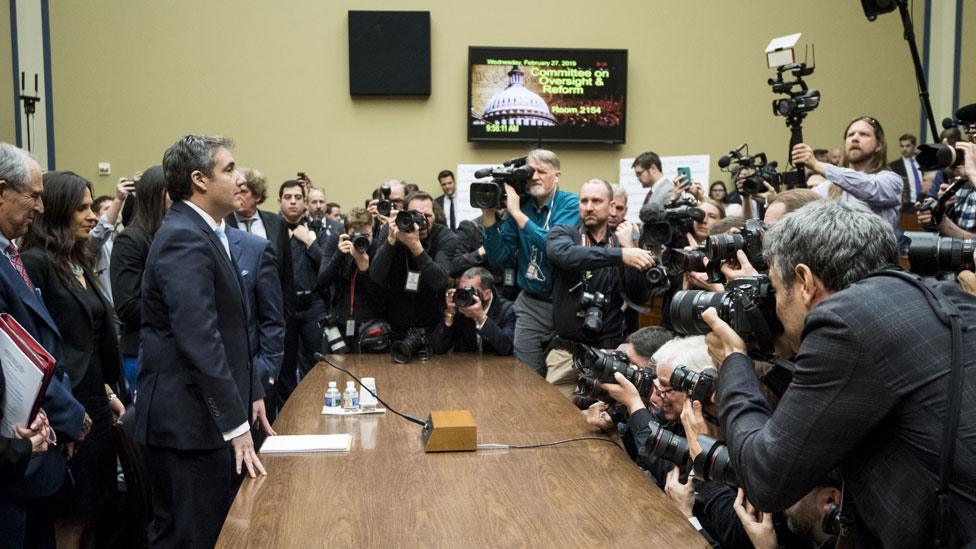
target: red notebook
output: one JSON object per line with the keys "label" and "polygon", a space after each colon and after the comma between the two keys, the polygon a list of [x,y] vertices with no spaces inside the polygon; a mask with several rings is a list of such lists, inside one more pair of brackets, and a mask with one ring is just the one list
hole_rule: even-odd
{"label": "red notebook", "polygon": [[[13,343],[16,349],[20,351],[30,364],[41,372],[43,377],[26,422],[27,426],[34,419],[40,408],[48,385],[55,369],[55,360],[9,313],[0,313],[0,329]],[[3,364],[5,378],[10,374],[15,373],[15,365]],[[23,418],[5,418],[5,421],[21,419]],[[5,383],[9,386],[12,380],[7,379]],[[7,353],[10,357],[17,353]]]}

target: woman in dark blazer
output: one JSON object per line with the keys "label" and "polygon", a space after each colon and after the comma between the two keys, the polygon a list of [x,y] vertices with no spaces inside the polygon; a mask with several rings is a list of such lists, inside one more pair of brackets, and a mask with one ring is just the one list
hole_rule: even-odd
{"label": "woman in dark blazer", "polygon": [[22,245],[22,260],[30,278],[56,323],[63,339],[63,368],[70,377],[72,392],[92,419],[92,428],[87,438],[69,452],[69,467],[74,483],[66,482],[62,490],[63,500],[59,509],[59,530],[82,536],[79,540],[65,540],[70,545],[89,546],[93,538],[99,546],[99,536],[111,532],[111,521],[107,508],[116,493],[116,458],[112,449],[110,436],[112,421],[125,412],[123,404],[116,395],[123,383],[112,306],[104,297],[93,272],[87,236],[98,220],[92,209],[92,183],[71,172],[50,172],[44,175],[44,213],[36,218]]}
{"label": "woman in dark blazer", "polygon": [[120,344],[123,363],[123,370],[130,392],[134,395],[139,367],[139,338],[141,319],[141,282],[146,260],[152,240],[162,221],[171,202],[165,190],[165,179],[162,167],[158,165],[146,169],[136,186],[135,212],[132,219],[115,239],[110,264],[110,273],[114,307],[121,326]]}

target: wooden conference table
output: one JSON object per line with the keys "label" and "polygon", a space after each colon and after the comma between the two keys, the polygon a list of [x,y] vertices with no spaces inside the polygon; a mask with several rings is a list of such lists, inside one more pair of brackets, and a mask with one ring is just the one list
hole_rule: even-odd
{"label": "wooden conference table", "polygon": [[[703,538],[620,448],[603,441],[580,441],[552,447],[449,453],[424,453],[420,426],[389,413],[346,417],[321,415],[328,380],[336,380],[341,391],[348,376],[320,362],[294,392],[273,426],[279,434],[352,434],[352,451],[338,454],[261,455],[269,476],[244,481],[221,532],[218,547],[472,547],[495,546],[570,547],[583,546],[708,547]],[[359,376],[375,376],[378,395],[402,412],[425,419],[430,410],[468,409],[476,420],[479,443],[532,444],[594,434],[577,409],[550,384],[512,358],[461,354],[402,365],[392,364],[388,355],[344,355],[329,358]]]}

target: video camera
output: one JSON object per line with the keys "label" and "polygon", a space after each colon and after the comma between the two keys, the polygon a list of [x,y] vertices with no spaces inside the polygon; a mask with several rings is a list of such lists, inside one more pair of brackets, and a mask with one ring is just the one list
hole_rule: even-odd
{"label": "video camera", "polygon": [[908,252],[908,258],[911,272],[924,276],[935,276],[941,272],[947,272],[958,273],[964,270],[976,271],[973,253],[976,248],[976,239],[970,239],[947,237],[940,237],[931,233],[908,233],[911,240]]}
{"label": "video camera", "polygon": [[775,313],[775,292],[767,274],[734,279],[726,284],[726,292],[710,292],[699,290],[685,290],[676,292],[670,305],[670,316],[675,332],[684,335],[699,335],[708,333],[710,329],[701,316],[704,311],[710,307],[715,307],[719,317],[733,328],[749,345],[749,355],[756,359],[767,360],[773,356],[773,345],[775,337],[783,332],[783,328]]}
{"label": "video camera", "polygon": [[730,173],[733,182],[737,182],[743,170],[749,170],[753,172],[743,179],[740,192],[745,195],[763,193],[767,191],[764,183],[768,182],[775,187],[780,186],[781,178],[777,170],[778,163],[776,161],[768,162],[766,154],[762,152],[749,156],[748,145],[744,143],[738,148],[719,158],[718,165],[721,170]]}
{"label": "video camera", "polygon": [[[950,169],[962,165],[964,161],[964,150],[955,147],[956,142],[951,138],[949,144],[939,143],[919,145],[916,160],[923,171]],[[962,107],[956,111],[955,116],[961,131],[964,126],[971,142],[976,143],[976,102]],[[948,129],[945,120],[942,127]]]}
{"label": "video camera", "polygon": [[674,248],[681,248],[686,245],[685,234],[694,232],[694,222],[704,222],[705,212],[697,207],[697,203],[686,199],[673,202],[666,209],[655,203],[645,204],[641,209],[639,216],[642,223],[642,227],[639,244],[644,249],[654,245],[662,245]]}
{"label": "video camera", "polygon": [[473,182],[470,187],[470,203],[472,207],[484,209],[497,209],[505,207],[507,200],[507,194],[505,184],[511,185],[519,195],[524,194],[525,184],[533,177],[534,169],[527,164],[527,157],[523,156],[506,161],[500,166],[482,169],[475,172],[474,177],[480,179],[491,176],[492,182]]}

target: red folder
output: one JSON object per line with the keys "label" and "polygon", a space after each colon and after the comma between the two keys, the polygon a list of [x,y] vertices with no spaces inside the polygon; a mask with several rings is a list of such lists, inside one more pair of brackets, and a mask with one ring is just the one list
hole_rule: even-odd
{"label": "red folder", "polygon": [[55,360],[9,313],[0,313],[0,330],[3,330],[24,354],[43,374],[43,380],[38,394],[32,407],[28,424],[33,421],[40,408],[51,378],[55,370]]}

